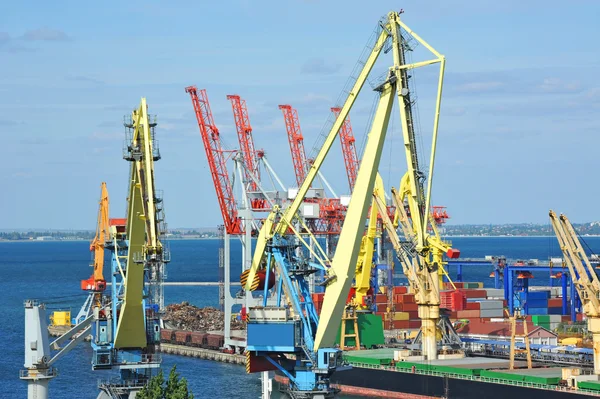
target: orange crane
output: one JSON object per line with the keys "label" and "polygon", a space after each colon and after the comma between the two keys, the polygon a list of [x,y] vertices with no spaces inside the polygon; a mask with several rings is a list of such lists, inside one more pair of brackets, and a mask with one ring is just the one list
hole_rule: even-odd
{"label": "orange crane", "polygon": [[105,243],[109,236],[109,199],[105,181],[101,183],[101,197],[100,197],[96,232],[95,236],[90,245],[90,251],[94,253],[93,270],[93,274],[89,279],[81,281],[81,288],[84,290],[98,293],[96,300],[106,288],[106,282],[103,275],[104,255]]}
{"label": "orange crane", "polygon": [[[355,184],[359,166],[359,162],[355,145],[355,138],[352,129],[349,117],[348,116],[340,128],[339,135],[340,141],[348,178],[350,190],[351,193]],[[340,115],[341,108],[337,107],[332,107],[331,110],[334,114],[336,118]]]}

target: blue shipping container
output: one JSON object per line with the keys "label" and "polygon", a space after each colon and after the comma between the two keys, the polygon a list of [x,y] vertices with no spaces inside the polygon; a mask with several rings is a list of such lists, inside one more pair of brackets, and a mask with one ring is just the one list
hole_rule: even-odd
{"label": "blue shipping container", "polygon": [[[546,299],[550,297],[550,291],[529,291],[527,295],[528,300],[529,299]],[[524,298],[525,294],[524,292],[521,292],[520,295],[521,298]]]}
{"label": "blue shipping container", "polygon": [[527,313],[529,315],[547,315],[548,313],[548,309],[546,308],[528,308]]}
{"label": "blue shipping container", "polygon": [[525,302],[529,308],[546,308],[548,307],[548,303],[547,299],[536,299],[528,298],[529,299]]}
{"label": "blue shipping container", "polygon": [[555,307],[551,308],[548,308],[548,314],[551,315],[562,315],[562,307]]}

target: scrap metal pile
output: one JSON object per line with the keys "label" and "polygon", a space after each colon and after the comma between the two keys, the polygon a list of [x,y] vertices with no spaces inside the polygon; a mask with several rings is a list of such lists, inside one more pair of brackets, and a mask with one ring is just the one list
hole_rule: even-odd
{"label": "scrap metal pile", "polygon": [[[197,331],[201,332],[210,331],[222,331],[224,328],[224,312],[218,309],[211,307],[200,308],[193,305],[186,301],[179,304],[171,304],[166,307],[166,311],[163,319],[167,324],[172,326],[177,329],[189,331]],[[237,330],[246,329],[246,323],[234,318],[231,322],[231,330]]]}

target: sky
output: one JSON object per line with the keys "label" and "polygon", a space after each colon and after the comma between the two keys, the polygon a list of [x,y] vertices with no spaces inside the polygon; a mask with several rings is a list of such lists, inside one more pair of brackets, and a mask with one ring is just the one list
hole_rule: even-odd
{"label": "sky", "polygon": [[[156,165],[156,188],[162,190],[169,227],[211,227],[223,222],[186,85],[206,88],[214,116],[228,149],[236,147],[236,132],[228,94],[238,94],[247,101],[256,148],[262,148],[286,186],[295,186],[283,118],[278,104],[292,104],[298,111],[307,150],[309,154],[379,18],[391,10],[404,9],[403,21],[447,58],[432,197],[434,205],[447,205],[452,224],[546,222],[548,209],[566,213],[573,222],[600,220],[597,204],[600,188],[596,182],[600,102],[598,1],[465,1],[287,1],[169,2],[136,0],[125,2],[38,1],[1,3],[0,8],[0,176],[0,229],[50,228],[55,229],[94,229],[101,181],[107,182],[111,203],[111,217],[125,216],[129,165],[122,158],[124,136],[123,119],[146,96],[150,113],[158,116],[157,136],[162,158]],[[431,66],[414,71],[423,163],[427,163],[437,69]],[[397,185],[406,169],[398,112],[394,112],[380,167],[387,188]],[[372,112],[374,95],[367,85],[350,115],[360,151]],[[348,194],[348,185],[339,146],[334,146],[322,171],[338,194]],[[390,54],[381,56],[376,71],[383,72],[390,62]],[[425,55],[422,45],[414,49],[415,61]]]}

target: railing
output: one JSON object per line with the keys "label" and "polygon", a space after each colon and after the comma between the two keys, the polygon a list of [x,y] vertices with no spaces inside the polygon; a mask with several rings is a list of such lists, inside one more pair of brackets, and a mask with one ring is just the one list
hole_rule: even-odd
{"label": "railing", "polygon": [[116,364],[123,364],[121,365],[130,364],[146,364],[161,363],[162,359],[160,353],[150,354],[144,354],[140,355],[136,354],[131,354],[123,352],[118,352],[115,361]]}
{"label": "railing", "polygon": [[475,376],[445,372],[440,372],[428,370],[411,370],[397,369],[393,366],[376,365],[358,362],[350,362],[351,365],[357,367],[362,368],[382,370],[432,376],[445,377],[449,377],[455,379],[467,380],[492,383],[516,386],[555,391],[562,391],[574,394],[578,393],[600,397],[600,392],[586,389],[576,389],[554,385],[549,385],[520,381],[514,381],[494,378]]}
{"label": "railing", "polygon": [[52,378],[57,376],[58,372],[56,368],[52,367],[46,369],[23,369],[19,370],[19,378]]}

